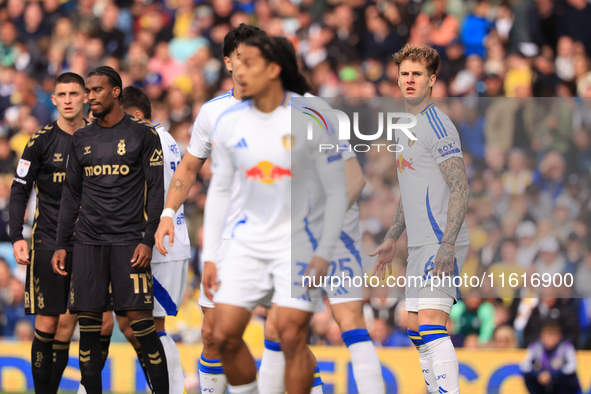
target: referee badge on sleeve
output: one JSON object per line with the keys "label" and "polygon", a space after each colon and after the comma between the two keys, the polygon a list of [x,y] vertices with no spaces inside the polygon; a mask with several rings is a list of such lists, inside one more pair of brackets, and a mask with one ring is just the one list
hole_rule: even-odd
{"label": "referee badge on sleeve", "polygon": [[30,168],[31,162],[20,158],[19,163],[17,169],[17,175],[20,177],[25,177],[28,173]]}

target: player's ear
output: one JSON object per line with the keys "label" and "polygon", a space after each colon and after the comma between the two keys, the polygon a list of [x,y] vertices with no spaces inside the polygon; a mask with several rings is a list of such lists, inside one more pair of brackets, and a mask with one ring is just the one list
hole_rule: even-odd
{"label": "player's ear", "polygon": [[270,80],[271,79],[275,79],[279,77],[281,72],[281,66],[274,62],[270,62],[268,67]]}
{"label": "player's ear", "polygon": [[229,72],[231,72],[233,71],[231,62],[229,57],[227,56],[224,57],[224,62],[226,67]]}
{"label": "player's ear", "polygon": [[144,120],[144,117],[142,112],[136,109],[133,113],[133,116],[139,119]]}
{"label": "player's ear", "polygon": [[430,74],[429,81],[429,87],[432,88],[436,80],[436,75],[434,72],[431,76]]}
{"label": "player's ear", "polygon": [[114,86],[112,90],[112,94],[113,98],[118,99],[121,95],[121,88],[117,86]]}
{"label": "player's ear", "polygon": [[53,105],[57,106],[57,101],[56,103],[55,95],[51,95],[51,98]]}

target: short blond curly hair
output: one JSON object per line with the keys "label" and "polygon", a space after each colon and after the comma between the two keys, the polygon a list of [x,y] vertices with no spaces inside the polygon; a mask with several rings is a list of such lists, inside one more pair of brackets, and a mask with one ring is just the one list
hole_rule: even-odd
{"label": "short blond curly hair", "polygon": [[407,44],[399,51],[392,56],[397,66],[400,67],[400,64],[405,60],[418,61],[425,65],[430,75],[434,74],[438,71],[441,61],[438,52],[434,49],[426,45],[412,46],[411,44]]}

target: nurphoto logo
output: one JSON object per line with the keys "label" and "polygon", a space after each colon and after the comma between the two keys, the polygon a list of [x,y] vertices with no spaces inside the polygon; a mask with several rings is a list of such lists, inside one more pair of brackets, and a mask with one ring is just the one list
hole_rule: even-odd
{"label": "nurphoto logo", "polygon": [[[359,140],[368,141],[375,141],[381,138],[384,132],[384,117],[386,120],[386,137],[389,142],[394,140],[394,130],[400,130],[412,141],[417,141],[416,136],[409,130],[417,125],[417,119],[415,115],[409,113],[397,112],[378,113],[378,130],[373,134],[362,134],[359,127],[359,112],[353,112],[353,130],[355,135]],[[323,109],[322,114],[317,110],[310,107],[303,107],[310,112],[302,112],[312,118],[307,125],[307,136],[308,140],[313,140],[313,134],[314,120],[320,128],[331,134],[335,132],[333,123],[327,122],[326,115],[329,114],[336,116],[338,126],[338,140],[350,140],[351,136],[351,122],[348,115],[344,112],[336,109]],[[359,144],[351,145],[347,144],[336,146],[337,152],[343,150],[359,152],[366,152],[375,147],[379,150],[384,145],[389,152],[401,152],[403,148],[401,145],[395,143],[391,144]],[[331,144],[319,144],[320,151],[325,150],[330,150],[336,148]],[[410,122],[401,123],[402,119],[409,119]]]}

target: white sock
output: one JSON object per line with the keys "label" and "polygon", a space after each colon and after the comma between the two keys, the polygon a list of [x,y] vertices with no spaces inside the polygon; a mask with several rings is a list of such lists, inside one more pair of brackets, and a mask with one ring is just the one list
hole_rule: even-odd
{"label": "white sock", "polygon": [[203,353],[200,358],[198,367],[199,371],[199,379],[202,392],[210,394],[225,394],[228,388],[227,379],[223,372],[220,359],[214,360],[209,360],[204,358]]}
{"label": "white sock", "polygon": [[166,358],[169,377],[169,394],[182,394],[185,392],[184,377],[181,365],[179,352],[175,342],[164,332],[162,333],[158,333],[160,340],[163,346]]}
{"label": "white sock", "polygon": [[428,352],[431,358],[434,376],[440,392],[448,394],[460,394],[459,381],[459,365],[456,353],[450,338],[447,334],[445,336],[430,340],[424,336],[421,328],[421,335],[425,341],[428,348]]}
{"label": "white sock", "polygon": [[407,328],[407,334],[415,346],[420,356],[420,363],[425,382],[427,386],[429,394],[439,393],[439,389],[435,379],[432,366],[432,362],[428,348],[421,337],[419,332],[413,331]]}
{"label": "white sock", "polygon": [[365,329],[354,329],[342,333],[342,337],[349,350],[351,357],[354,376],[359,394],[381,394],[385,393],[385,388],[382,376],[381,364],[378,357],[367,330]]}
{"label": "white sock", "polygon": [[425,381],[427,385],[428,390],[429,394],[439,393],[439,388],[436,382],[434,372],[433,373],[432,361],[429,355],[428,347],[424,344],[416,347],[419,353],[420,357],[420,363]]}
{"label": "white sock", "polygon": [[257,382],[256,380],[252,382],[244,385],[236,386],[228,385],[229,390],[230,394],[258,394],[257,386]]}
{"label": "white sock", "polygon": [[[265,339],[265,347],[259,369],[258,389],[260,394],[284,394],[286,390],[284,382],[285,374],[285,367],[286,363],[284,354],[282,351],[279,343],[271,341]],[[322,386],[323,386],[318,365],[316,365],[313,385],[310,394],[323,394]]]}
{"label": "white sock", "polygon": [[259,368],[258,389],[260,394],[284,394],[286,390],[284,382],[284,375],[286,362],[284,354],[281,350],[279,343],[264,339],[265,347]]}
{"label": "white sock", "polygon": [[80,383],[79,386],[77,394],[87,394],[87,393],[84,386]]}

